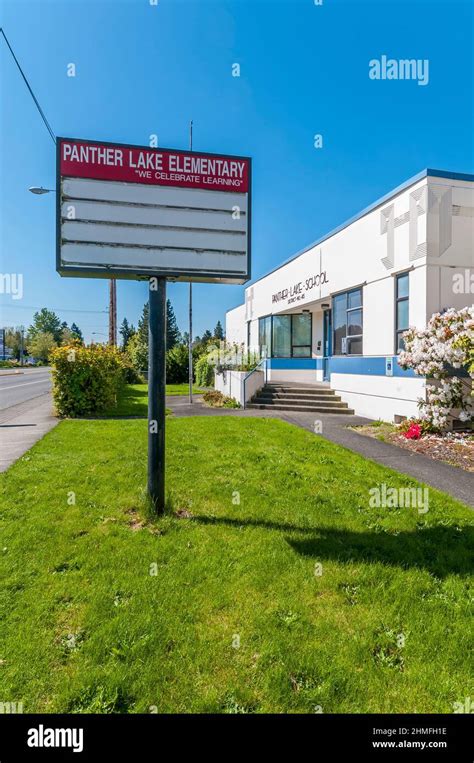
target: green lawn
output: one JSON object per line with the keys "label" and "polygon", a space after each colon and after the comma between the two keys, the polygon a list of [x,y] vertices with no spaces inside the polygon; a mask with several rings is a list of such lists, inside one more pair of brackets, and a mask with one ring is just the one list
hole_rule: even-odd
{"label": "green lawn", "polygon": [[452,712],[452,703],[473,695],[467,663],[470,622],[468,578],[473,514],[468,508],[433,490],[429,513],[421,515],[412,509],[369,509],[368,488],[381,483],[401,487],[417,483],[298,428],[277,420],[230,417],[171,418],[167,424],[167,480],[171,514],[153,523],[145,521],[146,421],[63,421],[2,477],[0,643],[1,701],[24,702],[24,712],[195,712],[380,712]]}
{"label": "green lawn", "polygon": [[[107,410],[104,415],[111,416],[128,416],[147,417],[148,384],[132,384],[125,387],[121,393],[116,407]],[[173,396],[181,396],[189,394],[189,385],[185,384],[166,384],[166,395]],[[204,391],[197,387],[193,387],[193,394],[200,394]]]}

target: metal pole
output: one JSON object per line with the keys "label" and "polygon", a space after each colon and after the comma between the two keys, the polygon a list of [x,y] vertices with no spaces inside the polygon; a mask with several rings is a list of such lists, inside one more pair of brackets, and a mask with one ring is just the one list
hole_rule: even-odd
{"label": "metal pole", "polygon": [[24,330],[23,325],[20,329],[20,366],[23,366],[24,362]]}
{"label": "metal pole", "polygon": [[116,280],[112,278],[109,282],[109,344],[112,346],[116,346],[117,342],[117,328],[116,323],[117,319],[116,304]]}
{"label": "metal pole", "polygon": [[[192,338],[192,283],[190,280],[189,287],[189,338],[188,347],[189,387],[189,403],[193,404],[193,369]],[[193,151],[193,122],[191,119],[190,124],[190,133],[189,137],[190,141],[190,151]]]}
{"label": "metal pole", "polygon": [[192,345],[193,347],[192,338],[192,281],[189,284],[189,331],[188,354],[189,380],[189,403],[192,404],[193,402],[193,364]]}
{"label": "metal pole", "polygon": [[165,410],[166,356],[166,278],[151,278],[149,282],[149,351],[148,386],[148,492],[156,513],[160,514],[164,513],[165,507]]}

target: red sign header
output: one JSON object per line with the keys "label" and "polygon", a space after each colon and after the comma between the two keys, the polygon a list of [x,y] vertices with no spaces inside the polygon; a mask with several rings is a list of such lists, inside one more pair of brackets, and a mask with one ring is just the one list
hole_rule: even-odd
{"label": "red sign header", "polygon": [[155,148],[127,146],[60,139],[60,172],[61,176],[178,187],[238,192],[245,193],[249,191],[249,159],[245,158]]}

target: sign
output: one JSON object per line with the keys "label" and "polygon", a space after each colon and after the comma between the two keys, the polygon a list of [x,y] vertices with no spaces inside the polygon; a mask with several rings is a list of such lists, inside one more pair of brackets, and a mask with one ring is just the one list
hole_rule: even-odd
{"label": "sign", "polygon": [[187,281],[245,283],[250,277],[251,159],[242,157],[61,138],[57,138],[57,271],[64,276],[115,278],[149,278],[154,276]]}
{"label": "sign", "polygon": [[272,294],[272,304],[275,304],[284,301],[289,305],[305,300],[307,296],[307,293],[312,291],[312,289],[317,288],[322,285],[328,283],[326,272],[324,271],[301,281],[293,284],[288,287],[281,290],[276,293]]}

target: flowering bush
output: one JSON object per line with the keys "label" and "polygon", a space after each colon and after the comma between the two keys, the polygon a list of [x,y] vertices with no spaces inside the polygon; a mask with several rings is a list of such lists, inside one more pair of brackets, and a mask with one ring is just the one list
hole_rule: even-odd
{"label": "flowering bush", "polygon": [[451,308],[442,313],[434,314],[428,323],[426,328],[422,330],[411,328],[404,334],[405,350],[399,354],[399,364],[403,369],[411,368],[419,375],[438,380],[438,383],[426,385],[426,400],[419,401],[422,419],[427,419],[433,429],[439,430],[446,427],[448,417],[453,410],[459,410],[459,419],[466,422],[471,418],[472,398],[470,390],[466,390],[461,377],[452,372],[456,369],[467,368],[474,344],[474,306],[457,310]]}
{"label": "flowering bush", "polygon": [[421,438],[422,434],[422,427],[418,424],[412,423],[409,427],[404,433],[404,437],[407,439],[411,439],[416,440]]}

